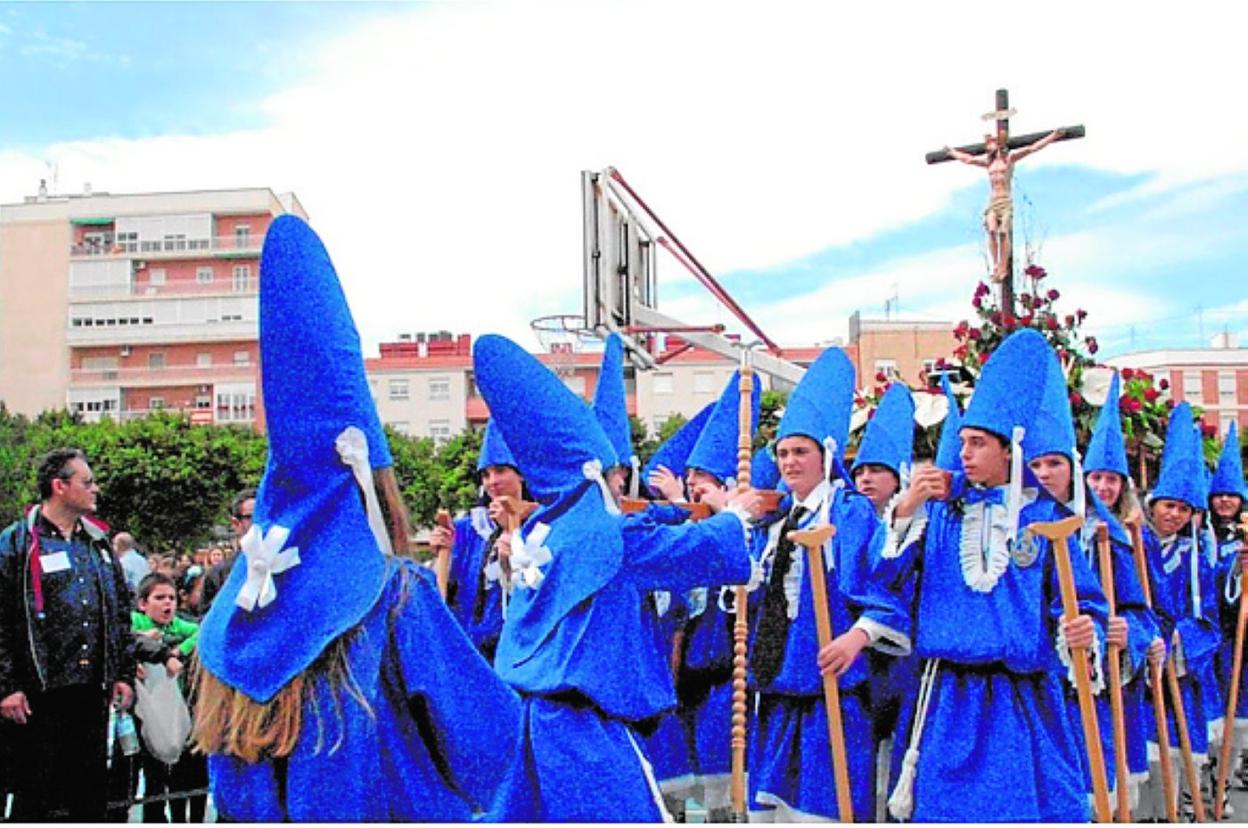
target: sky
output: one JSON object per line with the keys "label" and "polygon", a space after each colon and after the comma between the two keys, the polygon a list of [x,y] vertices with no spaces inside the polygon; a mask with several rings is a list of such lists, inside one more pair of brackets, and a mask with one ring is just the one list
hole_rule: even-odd
{"label": "sky", "polygon": [[[1106,356],[1154,348],[1199,347],[1225,329],[1248,343],[1248,114],[1242,106],[1242,17],[1233,3],[1095,3],[1001,4],[592,2],[279,3],[0,3],[0,203],[18,203],[46,177],[54,191],[123,193],[262,186],[296,193],[335,261],[367,349],[412,331],[502,332],[535,349],[530,319],[582,309],[581,171],[616,167],[774,341],[796,347],[845,337],[850,313],[881,319],[891,298],[900,319],[959,321],[970,314],[970,295],[988,270],[980,218],[988,187],[982,170],[957,164],[925,165],[926,151],[981,140],[996,88],[1009,88],[1015,135],[1082,123],[1088,137],[1055,144],[1021,162],[1015,176],[1016,243],[1048,271],[1064,312],[1083,307]],[[659,253],[659,309],[689,324],[736,323],[670,256]]]}

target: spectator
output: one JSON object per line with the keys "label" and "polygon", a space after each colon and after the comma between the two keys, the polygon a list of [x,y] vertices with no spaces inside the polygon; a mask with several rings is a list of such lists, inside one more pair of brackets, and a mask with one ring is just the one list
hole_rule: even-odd
{"label": "spectator", "polygon": [[[137,595],[139,610],[132,613],[132,631],[136,637],[136,651],[140,664],[162,664],[170,676],[176,678],[185,698],[184,676],[198,639],[198,625],[177,615],[178,600],[174,580],[160,573],[151,573],[142,580]],[[174,765],[168,765],[149,754],[145,745],[141,754],[146,797],[205,789],[208,783],[206,757],[186,751]],[[206,793],[185,798],[168,800],[171,822],[203,822],[206,803]],[[144,803],[143,822],[166,822],[165,802]]]}
{"label": "spectator", "polygon": [[113,548],[114,558],[121,566],[127,584],[132,592],[136,590],[139,583],[149,570],[148,562],[136,547],[133,536],[127,532],[118,532],[113,539]]}
{"label": "spectator", "polygon": [[47,821],[55,818],[98,823],[106,817],[107,795],[106,748],[110,701],[123,709],[131,705],[134,667],[129,631],[131,599],[121,568],[112,562],[107,526],[93,518],[99,490],[85,456],[79,449],[63,448],[51,451],[40,460],[37,477],[41,503],[29,509],[26,516],[0,533],[0,711],[4,729],[0,739],[9,742],[15,756],[13,819],[17,821]]}
{"label": "spectator", "polygon": [[228,578],[237,557],[238,545],[245,533],[250,529],[253,515],[256,493],[254,489],[248,488],[235,495],[230,505],[230,522],[234,540],[233,548],[225,560],[211,568],[205,577],[201,593],[200,612],[206,614],[218,592]]}

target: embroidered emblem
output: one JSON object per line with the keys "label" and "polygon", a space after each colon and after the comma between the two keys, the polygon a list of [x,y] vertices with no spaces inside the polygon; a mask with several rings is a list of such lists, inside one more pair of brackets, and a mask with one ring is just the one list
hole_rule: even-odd
{"label": "embroidered emblem", "polygon": [[1035,539],[1031,533],[1025,533],[1021,543],[1011,540],[1007,542],[1012,560],[1021,568],[1030,567],[1037,559],[1039,552]]}

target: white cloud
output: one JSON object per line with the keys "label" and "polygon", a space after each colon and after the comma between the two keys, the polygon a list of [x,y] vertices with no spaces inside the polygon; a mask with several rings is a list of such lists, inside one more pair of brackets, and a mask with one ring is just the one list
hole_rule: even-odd
{"label": "white cloud", "polygon": [[[1084,121],[1089,138],[1049,148],[1025,164],[1084,164],[1124,173],[1152,172],[1158,188],[1248,169],[1245,114],[1225,102],[1237,99],[1239,29],[1218,23],[1219,6],[1197,4],[1182,15],[1150,13],[1137,5],[1060,2],[936,20],[926,4],[638,3],[449,3],[402,8],[331,38],[313,53],[314,74],[265,100],[266,129],[213,136],[76,142],[44,148],[38,157],[0,154],[0,197],[11,202],[32,191],[46,158],[58,163],[62,183],[84,181],[113,192],[263,185],[298,193],[336,260],[367,343],[404,329],[498,330],[530,340],[528,318],[580,309],[581,241],[578,171],[615,164],[714,273],[777,265],[833,245],[853,243],[940,210],[976,173],[958,165],[925,166],[924,151],[977,139],[996,84],[1010,87],[1016,133]],[[769,333],[787,343],[843,333],[847,312],[881,306],[897,281],[905,307],[937,313],[964,301],[982,267],[975,245],[961,245],[837,283],[810,295],[751,310]],[[1053,239],[1045,252],[1095,269],[1115,251],[1092,239],[1070,248]],[[699,322],[703,301],[691,298],[662,306]],[[680,277],[679,267],[664,261],[664,280]]]}

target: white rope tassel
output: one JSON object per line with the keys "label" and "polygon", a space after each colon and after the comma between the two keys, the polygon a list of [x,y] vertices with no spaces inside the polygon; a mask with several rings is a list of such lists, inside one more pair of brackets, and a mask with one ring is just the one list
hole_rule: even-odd
{"label": "white rope tassel", "polygon": [[887,803],[889,813],[896,819],[904,821],[909,820],[913,813],[914,801],[913,791],[919,757],[919,746],[928,711],[932,691],[940,659],[936,658],[926,663],[921,681],[916,707],[915,719],[912,726],[910,739],[903,761],[902,769],[895,788]]}
{"label": "white rope tassel", "polygon": [[584,478],[597,484],[601,494],[605,511],[614,516],[621,516],[620,510],[602,472],[602,464],[600,460],[595,459],[584,462],[582,469]]}
{"label": "white rope tassel", "polygon": [[634,454],[629,459],[631,470],[629,490],[629,496],[635,499],[639,497],[641,468],[638,455]]}
{"label": "white rope tassel", "polygon": [[1008,525],[1007,543],[1011,544],[1015,543],[1017,535],[1021,508],[1023,465],[1023,455],[1021,445],[1026,430],[1021,426],[1015,426],[1012,431],[1011,472],[1007,507]]}
{"label": "white rope tassel", "polygon": [[379,547],[384,554],[392,556],[393,550],[373,482],[367,440],[364,434],[358,427],[349,426],[336,437],[335,446],[342,461],[351,468],[355,479],[362,492],[365,499],[368,523]]}
{"label": "white rope tassel", "polygon": [[1072,477],[1074,493],[1074,513],[1082,518],[1086,517],[1086,486],[1081,459],[1077,449],[1072,447],[1073,469]]}
{"label": "white rope tassel", "polygon": [[830,479],[837,447],[837,441],[832,437],[828,436],[823,439],[822,444],[824,448],[823,481],[829,481]]}
{"label": "white rope tassel", "polygon": [[1193,607],[1193,618],[1200,618],[1202,614],[1199,577],[1199,531],[1194,520],[1190,523],[1191,529],[1192,545],[1190,557],[1190,564],[1191,574],[1190,585]]}

